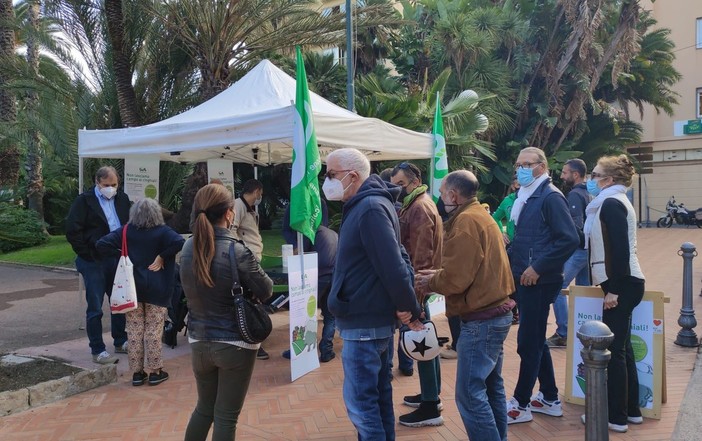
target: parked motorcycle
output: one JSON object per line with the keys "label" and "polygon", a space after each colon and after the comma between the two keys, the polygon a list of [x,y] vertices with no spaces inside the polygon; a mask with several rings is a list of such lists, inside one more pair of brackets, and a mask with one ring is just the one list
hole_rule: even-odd
{"label": "parked motorcycle", "polygon": [[673,195],[666,204],[666,214],[659,219],[656,224],[658,228],[670,228],[674,222],[680,225],[695,225],[699,228],[702,228],[702,207],[696,210],[690,211],[685,207],[683,203],[678,204],[677,205]]}

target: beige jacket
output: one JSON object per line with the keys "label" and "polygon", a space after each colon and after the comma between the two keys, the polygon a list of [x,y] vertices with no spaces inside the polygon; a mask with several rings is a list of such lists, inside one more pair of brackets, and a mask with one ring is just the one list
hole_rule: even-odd
{"label": "beige jacket", "polygon": [[442,263],[441,269],[435,273],[429,284],[430,289],[446,297],[446,316],[458,316],[497,307],[505,303],[515,290],[513,278],[503,241],[502,233],[496,223],[475,198],[457,209],[445,226]]}
{"label": "beige jacket", "polygon": [[241,197],[234,200],[234,208],[235,214],[233,223],[231,227],[232,233],[240,240],[244,242],[247,247],[251,250],[258,261],[260,262],[262,258],[263,245],[261,236],[259,232],[258,223],[258,214]]}

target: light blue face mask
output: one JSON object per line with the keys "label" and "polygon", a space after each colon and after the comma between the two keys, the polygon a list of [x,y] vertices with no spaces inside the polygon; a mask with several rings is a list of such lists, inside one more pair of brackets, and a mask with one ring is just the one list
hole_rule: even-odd
{"label": "light blue face mask", "polygon": [[527,187],[534,182],[535,178],[533,175],[532,169],[530,168],[519,167],[517,170],[517,179],[521,187]]}
{"label": "light blue face mask", "polygon": [[587,190],[591,195],[595,197],[598,196],[601,191],[601,190],[597,184],[597,181],[593,179],[589,179],[591,180],[588,180],[586,186],[587,186]]}

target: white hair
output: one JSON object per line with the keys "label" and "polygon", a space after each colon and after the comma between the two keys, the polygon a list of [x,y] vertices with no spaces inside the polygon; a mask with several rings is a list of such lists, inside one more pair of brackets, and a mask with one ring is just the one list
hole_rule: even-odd
{"label": "white hair", "polygon": [[364,181],[369,177],[371,168],[369,160],[363,153],[356,149],[352,148],[344,148],[340,149],[334,150],[327,156],[327,161],[330,157],[338,161],[340,165],[343,169],[355,171],[359,174],[360,179]]}

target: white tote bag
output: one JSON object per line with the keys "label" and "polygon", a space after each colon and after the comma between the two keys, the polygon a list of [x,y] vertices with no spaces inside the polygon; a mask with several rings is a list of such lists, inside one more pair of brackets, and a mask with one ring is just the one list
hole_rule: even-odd
{"label": "white tote bag", "polygon": [[137,309],[137,295],[133,272],[133,264],[128,256],[127,243],[127,225],[125,224],[122,233],[122,247],[121,254],[116,271],[110,301],[110,306],[112,314],[125,313]]}

